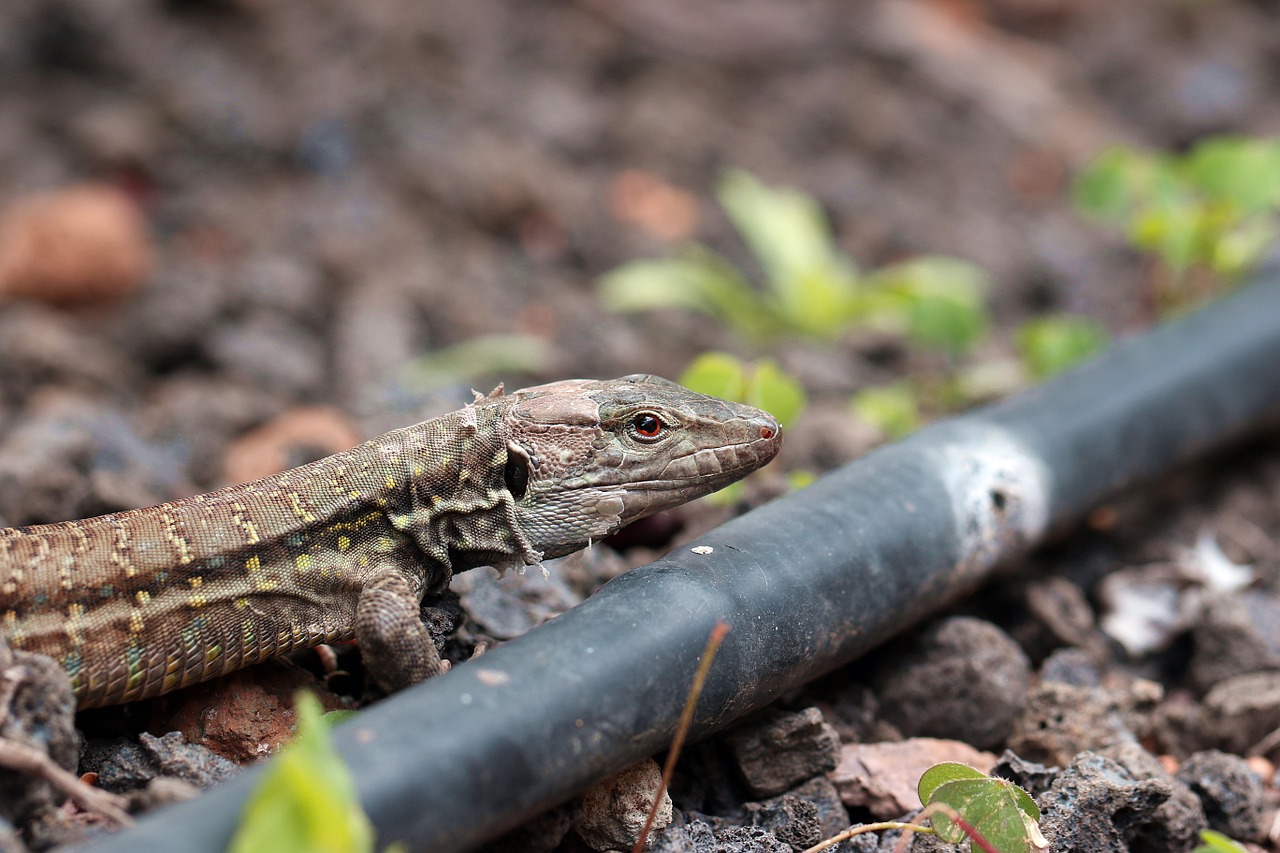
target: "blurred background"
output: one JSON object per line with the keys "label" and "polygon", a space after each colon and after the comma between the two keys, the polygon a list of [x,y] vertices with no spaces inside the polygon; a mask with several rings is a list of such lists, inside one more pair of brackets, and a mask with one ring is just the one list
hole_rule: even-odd
{"label": "blurred background", "polygon": [[475,387],[652,371],[779,410],[791,433],[784,467],[816,473],[929,419],[1015,390],[1240,280],[1270,245],[1280,159],[1266,134],[1280,125],[1280,37],[1275,4],[1261,0],[864,0],[724,0],[691,5],[670,0],[440,0],[8,0],[0,6],[0,518],[17,525],[136,506],[265,474],[456,405]]}

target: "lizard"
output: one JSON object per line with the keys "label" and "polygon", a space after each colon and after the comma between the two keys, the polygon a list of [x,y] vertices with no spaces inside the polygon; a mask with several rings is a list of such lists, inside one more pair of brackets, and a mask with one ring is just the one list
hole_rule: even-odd
{"label": "lizard", "polygon": [[371,677],[389,693],[447,670],[420,615],[423,598],[444,593],[454,573],[484,565],[521,569],[582,549],[631,522],[727,486],[770,461],[781,447],[782,431],[774,417],[755,408],[699,394],[661,377],[639,374],[612,380],[565,380],[505,394],[501,387],[456,412],[386,433],[354,448],[260,480],[153,506],[81,520],[0,529],[0,635],[15,649],[47,655],[66,669],[80,710],[148,698],[302,648],[355,638]]}

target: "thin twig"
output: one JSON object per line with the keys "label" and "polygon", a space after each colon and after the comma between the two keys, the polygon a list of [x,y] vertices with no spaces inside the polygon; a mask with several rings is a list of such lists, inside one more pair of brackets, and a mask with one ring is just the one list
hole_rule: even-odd
{"label": "thin twig", "polygon": [[[44,780],[85,810],[102,816],[117,826],[130,826],[133,822],[125,810],[124,798],[85,783],[78,777],[60,766],[45,752],[0,735],[0,765],[20,773],[32,775]],[[8,664],[0,673],[0,727],[8,720],[18,687],[27,680],[27,672],[25,668],[12,662],[12,654],[1,639],[0,661]]]}
{"label": "thin twig", "polygon": [[1280,745],[1280,728],[1277,728],[1265,736],[1246,751],[1246,755],[1265,757]]}
{"label": "thin twig", "polygon": [[712,662],[720,645],[730,629],[727,623],[718,620],[712,630],[700,664],[695,674],[670,747],[658,790],[644,825],[631,853],[642,853],[646,846],[648,834],[653,826],[660,803],[668,788],[677,759],[692,723],[698,699],[703,688]]}
{"label": "thin twig", "polygon": [[909,837],[912,832],[934,834],[929,827],[909,823],[894,821],[886,821],[877,823],[853,826],[846,830],[807,849],[802,853],[818,853],[861,834],[878,831],[898,829],[906,832],[905,837]]}
{"label": "thin twig", "polygon": [[0,765],[15,771],[36,776],[50,784],[86,811],[98,814],[119,826],[130,826],[133,822],[124,809],[125,802],[124,798],[82,782],[76,775],[59,766],[45,753],[32,747],[4,738],[0,738]]}

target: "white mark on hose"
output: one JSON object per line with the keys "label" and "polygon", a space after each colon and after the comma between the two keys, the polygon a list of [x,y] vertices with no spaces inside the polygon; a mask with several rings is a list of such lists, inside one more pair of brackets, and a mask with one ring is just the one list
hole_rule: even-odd
{"label": "white mark on hose", "polygon": [[714,553],[714,548],[710,546],[700,545],[691,547],[690,551],[695,554],[702,555],[708,555]]}
{"label": "white mark on hose", "polygon": [[938,468],[951,499],[961,543],[960,564],[967,569],[982,571],[1019,552],[1043,536],[1048,524],[1052,474],[1045,464],[1010,431],[987,422],[962,428],[960,439],[938,450]]}

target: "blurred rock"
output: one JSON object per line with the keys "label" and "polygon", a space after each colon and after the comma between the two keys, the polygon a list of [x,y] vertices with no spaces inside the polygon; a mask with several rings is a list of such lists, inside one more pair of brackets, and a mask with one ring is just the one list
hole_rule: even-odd
{"label": "blurred rock", "polygon": [[1269,669],[1280,669],[1280,600],[1261,591],[1247,591],[1242,593],[1217,595],[1210,598],[1192,632],[1194,648],[1189,667],[1188,679],[1194,690],[1206,691],[1223,680],[1242,674]]}
{"label": "blurred rock", "polygon": [[1145,731],[1147,714],[1162,696],[1162,687],[1150,681],[1136,681],[1125,690],[1076,686],[1058,682],[1043,682],[1028,691],[1026,706],[1007,742],[1008,748],[1027,759],[1065,766],[1080,752],[1134,740]]}
{"label": "blurred rock", "polygon": [[1264,801],[1263,785],[1244,758],[1219,751],[1197,752],[1183,762],[1175,776],[1199,798],[1210,828],[1236,840],[1262,842],[1265,834],[1262,824]]}
{"label": "blurred rock", "polygon": [[878,657],[878,683],[882,717],[908,736],[925,736],[959,740],[981,749],[1000,745],[1009,734],[1024,705],[1031,676],[1030,662],[1017,644],[994,624],[969,617],[954,617],[942,621],[890,647]]}
{"label": "blurred rock", "polygon": [[1245,754],[1280,726],[1280,671],[1267,671],[1240,675],[1218,682],[1203,700],[1205,715],[1205,729],[1210,740],[1226,750],[1238,754]]}
{"label": "blurred rock", "polygon": [[0,214],[0,296],[25,297],[56,304],[85,303],[116,299],[140,289],[150,274],[154,253],[148,228],[135,203],[121,191],[108,185],[82,185],[30,195],[11,202]]}
{"label": "blurred rock", "polygon": [[354,425],[344,414],[333,408],[317,406],[292,409],[237,439],[228,449],[223,470],[223,481],[230,484],[242,483],[268,476],[353,447],[362,440]]}

